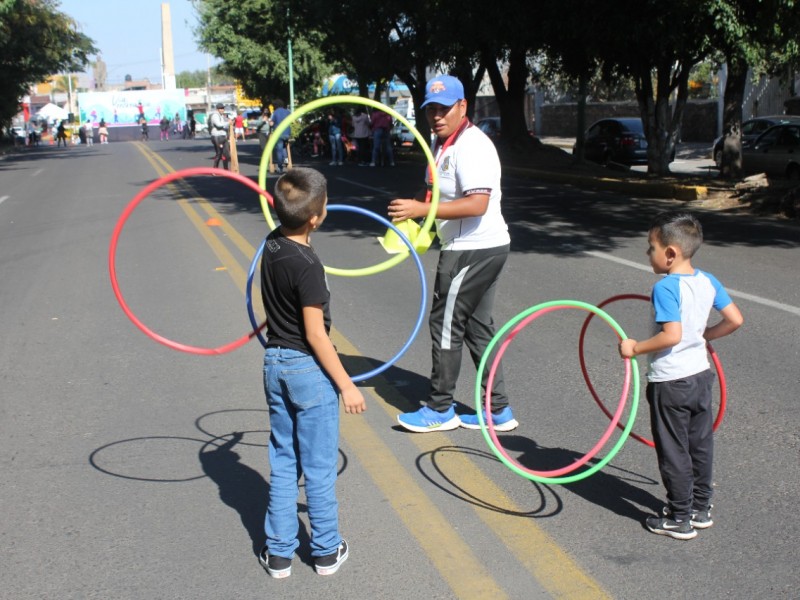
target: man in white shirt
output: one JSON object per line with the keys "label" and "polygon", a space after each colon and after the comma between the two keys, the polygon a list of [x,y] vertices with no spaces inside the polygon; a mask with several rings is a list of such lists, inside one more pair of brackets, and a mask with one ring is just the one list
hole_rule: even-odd
{"label": "man in white shirt", "polygon": [[[480,428],[477,414],[455,415],[454,394],[461,364],[462,348],[465,343],[476,367],[496,331],[492,315],[496,285],[511,248],[508,229],[501,212],[501,167],[495,146],[487,136],[468,121],[463,86],[456,77],[441,75],[427,82],[425,100],[422,106],[435,138],[433,149],[440,186],[440,200],[436,212],[436,224],[441,246],[429,323],[433,343],[431,389],[424,407],[416,411],[398,415],[400,426],[415,432],[450,430],[460,426],[473,429]],[[492,392],[493,425],[496,431],[509,431],[519,426],[508,405],[501,368],[496,371]],[[394,221],[425,218],[431,207],[424,192],[415,199],[396,199],[389,204],[389,215]],[[482,382],[485,390],[488,369]]]}

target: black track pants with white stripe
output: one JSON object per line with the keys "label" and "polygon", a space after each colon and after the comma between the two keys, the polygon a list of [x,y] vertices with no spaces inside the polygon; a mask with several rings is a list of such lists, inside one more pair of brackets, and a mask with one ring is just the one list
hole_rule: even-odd
{"label": "black track pants with white stripe", "polygon": [[[427,402],[429,407],[435,410],[443,411],[452,406],[462,358],[462,346],[466,344],[476,369],[483,354],[496,332],[492,314],[497,283],[509,253],[509,245],[494,248],[458,251],[441,251],[438,264],[429,323],[432,340],[432,361],[431,390]],[[495,375],[492,394],[492,404],[493,412],[508,405],[501,365]],[[485,386],[492,360],[486,363],[482,384],[485,395]],[[469,406],[473,406],[472,393],[464,401]]]}

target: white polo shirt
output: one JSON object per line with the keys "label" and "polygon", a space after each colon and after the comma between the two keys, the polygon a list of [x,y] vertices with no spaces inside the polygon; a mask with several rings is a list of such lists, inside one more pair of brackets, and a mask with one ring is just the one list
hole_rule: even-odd
{"label": "white polo shirt", "polygon": [[[489,202],[486,213],[481,216],[447,220],[436,219],[437,231],[443,251],[468,250],[492,248],[509,244],[510,238],[507,225],[501,213],[501,169],[499,157],[492,141],[478,127],[470,126],[442,153],[440,148],[436,153],[436,142],[432,147],[437,164],[440,189],[440,202],[447,202],[476,193],[489,194]],[[426,170],[426,183],[430,184],[429,177]]]}

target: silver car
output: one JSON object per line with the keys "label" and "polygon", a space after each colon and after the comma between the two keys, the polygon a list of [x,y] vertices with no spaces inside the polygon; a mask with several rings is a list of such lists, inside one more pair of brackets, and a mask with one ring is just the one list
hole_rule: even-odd
{"label": "silver car", "polygon": [[785,176],[791,179],[800,179],[800,124],[782,124],[773,126],[758,137],[752,144],[742,150],[742,158],[743,168],[746,173],[763,173],[776,176]]}

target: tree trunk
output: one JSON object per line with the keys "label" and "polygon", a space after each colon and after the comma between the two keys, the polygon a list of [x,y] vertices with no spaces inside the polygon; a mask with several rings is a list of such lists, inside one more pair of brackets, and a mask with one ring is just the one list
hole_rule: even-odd
{"label": "tree trunk", "polygon": [[720,174],[723,178],[734,179],[742,177],[743,173],[741,136],[742,124],[742,108],[748,68],[746,62],[733,57],[728,56],[727,62],[728,70],[724,94],[723,113],[723,139]]}
{"label": "tree trunk", "polygon": [[[650,69],[645,68],[636,76],[636,93],[645,135],[647,139],[648,175],[662,176],[670,173],[669,165],[677,141],[684,108],[688,94],[688,77],[693,63],[689,60],[681,60],[675,68],[672,64],[660,64],[656,70],[656,87],[654,95]],[[674,108],[670,106],[670,96],[674,90],[678,90]]]}
{"label": "tree trunk", "polygon": [[584,162],[584,146],[586,127],[586,102],[589,73],[583,72],[580,76],[578,82],[577,111],[576,136],[576,144],[573,156],[573,162],[579,164]]}
{"label": "tree trunk", "polygon": [[484,60],[499,107],[501,120],[501,140],[504,145],[524,146],[532,142],[528,133],[524,109],[524,100],[527,89],[528,71],[525,48],[514,48],[510,51],[508,65],[508,88],[504,84],[502,74],[495,60]]}

